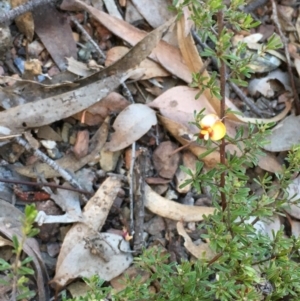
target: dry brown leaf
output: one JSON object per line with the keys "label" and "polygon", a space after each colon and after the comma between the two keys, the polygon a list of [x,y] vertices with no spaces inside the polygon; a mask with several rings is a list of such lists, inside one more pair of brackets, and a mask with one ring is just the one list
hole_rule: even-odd
{"label": "dry brown leaf", "polygon": [[265,152],[264,155],[258,157],[259,160],[258,165],[262,169],[271,173],[277,173],[282,171],[283,170],[283,166],[281,162],[274,154],[269,152]]}
{"label": "dry brown leaf", "polygon": [[187,205],[180,204],[176,202],[167,199],[154,192],[146,183],[145,188],[145,207],[154,213],[162,217],[168,218],[174,220],[180,221],[191,222],[199,221],[203,220],[203,216],[212,214],[216,209],[212,207],[191,206]]}
{"label": "dry brown leaf", "polygon": [[202,243],[199,245],[195,245],[192,240],[186,232],[184,228],[183,224],[180,220],[178,223],[177,221],[177,228],[178,234],[182,236],[185,240],[184,245],[189,252],[198,259],[202,259],[209,260],[213,258],[216,255],[209,246],[210,245],[206,243]]}
{"label": "dry brown leaf", "polygon": [[106,143],[105,149],[112,151],[117,151],[125,148],[131,144],[136,141],[149,131],[151,127],[157,123],[157,120],[155,112],[147,106],[142,104],[132,104],[126,108],[119,114],[114,123],[113,127],[115,131],[112,135],[110,142]]}
{"label": "dry brown leaf", "polygon": [[[85,165],[94,160],[99,153],[101,149],[104,145],[107,139],[109,124],[109,119],[107,119],[96,132],[91,140],[91,142],[89,150],[89,154],[83,158],[77,160],[73,154],[69,154],[64,157],[60,159],[56,160],[57,164],[63,168],[69,170],[73,172],[77,171]],[[35,178],[41,173],[45,178],[51,178],[59,176],[59,174],[51,168],[48,164],[42,163],[38,163],[29,166],[21,167],[16,167],[16,170],[18,173],[28,177]]]}
{"label": "dry brown leaf", "polygon": [[174,154],[172,153],[176,150],[177,146],[176,144],[171,142],[172,141],[164,141],[154,150],[152,159],[153,161],[154,167],[160,176],[164,178],[171,179],[173,178],[178,167],[181,155],[177,152]]}
{"label": "dry brown leaf", "polygon": [[94,196],[89,200],[84,209],[84,222],[73,225],[65,237],[60,253],[58,257],[55,278],[51,281],[59,287],[62,287],[75,278],[80,277],[90,277],[94,275],[98,275],[102,279],[109,281],[113,278],[121,274],[132,263],[132,257],[129,251],[129,244],[122,237],[115,234],[102,233],[98,234],[104,224],[113,202],[117,196],[118,192],[121,187],[121,181],[115,178],[109,177],[103,183]]}
{"label": "dry brown leaf", "polygon": [[78,160],[84,157],[88,154],[89,136],[89,131],[87,130],[81,130],[83,131],[78,131],[77,134],[76,141],[73,150],[75,156]]}
{"label": "dry brown leaf", "polygon": [[[168,72],[158,64],[149,59],[147,59],[140,63],[139,68],[143,70],[143,76],[139,79],[143,80],[148,79],[155,77],[165,77],[170,75],[170,73]],[[120,58],[129,51],[129,48],[122,46],[112,47],[107,53],[106,56],[105,66],[109,66],[110,65]]]}
{"label": "dry brown leaf", "polygon": [[60,70],[65,70],[67,66],[66,61],[66,57],[70,57],[77,58],[77,49],[75,40],[74,40],[70,24],[67,19],[62,13],[58,11],[54,5],[49,4],[45,4],[36,8],[33,13],[35,28],[36,33]]}
{"label": "dry brown leaf", "polygon": [[[33,38],[34,34],[34,24],[33,17],[31,12],[26,12],[15,19],[15,22],[20,32],[24,34],[29,42],[31,42]],[[15,8],[19,6],[28,2],[28,0],[11,0],[11,7],[14,8]]]}

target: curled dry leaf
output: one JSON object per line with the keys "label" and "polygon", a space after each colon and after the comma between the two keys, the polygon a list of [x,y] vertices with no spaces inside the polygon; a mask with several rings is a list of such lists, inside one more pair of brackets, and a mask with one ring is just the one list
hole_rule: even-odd
{"label": "curled dry leaf", "polygon": [[[141,78],[139,79],[143,80],[148,79],[155,77],[165,77],[170,75],[170,73],[168,72],[157,63],[149,59],[146,59],[140,63],[139,68],[143,69],[143,74]],[[107,53],[105,65],[108,66],[120,58],[130,50],[126,47],[122,46],[118,46],[110,49]]]}
{"label": "curled dry leaf", "polygon": [[203,242],[203,243],[199,245],[195,245],[189,235],[187,234],[181,221],[177,222],[177,228],[178,234],[182,236],[185,240],[184,245],[189,252],[198,259],[204,259],[209,260],[213,258],[216,254],[212,251],[208,244]]}
{"label": "curled dry leaf", "polygon": [[210,207],[194,206],[190,206],[177,203],[169,200],[161,196],[155,192],[146,184],[145,187],[145,207],[154,213],[160,216],[174,220],[180,221],[191,222],[199,221],[203,220],[203,216],[212,214],[217,209]]}
{"label": "curled dry leaf", "polygon": [[126,108],[119,114],[114,123],[113,127],[115,131],[112,135],[111,141],[105,144],[105,149],[112,151],[117,151],[125,148],[131,144],[136,141],[149,131],[151,127],[157,123],[157,120],[155,112],[147,106],[142,104],[132,104]]}
{"label": "curled dry leaf", "polygon": [[124,270],[128,268],[132,261],[132,256],[128,253],[129,249],[129,245],[122,237],[115,234],[99,233],[107,217],[107,216],[121,186],[121,182],[117,178],[109,177],[103,183],[94,196],[89,200],[84,209],[84,218],[82,223],[75,224],[69,231],[65,238],[58,258],[55,277],[52,281],[59,287],[64,286],[73,279],[79,277],[90,277],[97,274],[101,279],[108,281],[121,274]]}
{"label": "curled dry leaf", "polygon": [[[84,157],[79,160],[71,153],[60,159],[56,160],[57,164],[63,168],[69,170],[73,172],[77,171],[85,165],[94,160],[99,153],[101,149],[104,145],[107,139],[109,124],[109,119],[107,119],[101,126],[94,135],[91,141],[89,149],[89,153]],[[28,177],[35,178],[40,174],[44,174],[42,175],[46,178],[52,178],[60,175],[54,170],[46,163],[36,163],[36,164],[23,167],[16,167],[15,169],[18,173]]]}

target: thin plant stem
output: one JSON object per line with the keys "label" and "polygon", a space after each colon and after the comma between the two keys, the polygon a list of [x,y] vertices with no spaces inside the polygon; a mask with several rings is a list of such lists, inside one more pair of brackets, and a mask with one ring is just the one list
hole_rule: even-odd
{"label": "thin plant stem", "polygon": [[[225,109],[226,111],[225,103],[225,99],[226,77],[226,65],[223,59],[222,58],[222,53],[220,53],[220,92],[221,96],[220,111],[220,117],[223,121],[224,125],[225,123]],[[220,10],[217,16],[219,41],[221,40],[222,32],[223,34],[224,22],[224,17],[223,12],[224,11]],[[225,141],[224,137],[221,141],[220,148],[220,164],[225,165]],[[221,200],[222,210],[225,211],[226,207],[226,197],[225,193],[221,190]],[[225,187],[225,172],[222,172],[221,176],[220,177],[220,187],[223,188]]]}

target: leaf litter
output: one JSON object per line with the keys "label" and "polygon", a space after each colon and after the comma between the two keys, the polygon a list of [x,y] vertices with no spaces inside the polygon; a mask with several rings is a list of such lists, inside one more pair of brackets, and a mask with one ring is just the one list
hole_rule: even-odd
{"label": "leaf litter", "polygon": [[[174,224],[173,231],[184,238],[184,247],[193,257],[214,257],[208,243],[191,239],[188,229],[194,227],[216,209],[203,204],[190,186],[181,187],[182,182],[190,178],[178,167],[183,163],[191,169],[195,168],[197,157],[208,151],[194,141],[199,129],[192,123],[195,110],[210,113],[219,113],[219,100],[207,90],[196,99],[199,90],[188,87],[192,80],[191,72],[198,72],[204,65],[191,32],[193,25],[187,9],[177,23],[164,1],[122,3],[123,7],[135,10],[135,18],[156,29],[148,34],[122,19],[122,15],[106,0],[104,4],[108,13],[95,0],[91,6],[80,0],[65,0],[61,5],[62,12],[50,5],[48,11],[41,7],[15,20],[18,30],[26,35],[20,46],[12,45],[9,29],[1,40],[3,52],[13,47],[25,50],[25,45],[30,51],[22,56],[13,52],[13,60],[6,62],[6,68],[10,73],[3,72],[1,95],[0,156],[12,170],[26,178],[57,185],[57,190],[42,188],[48,191],[52,204],[61,208],[56,216],[46,211],[46,206],[39,206],[38,224],[55,226],[60,222],[61,237],[58,241],[61,246],[54,264],[55,274],[50,283],[57,288],[62,288],[77,278],[98,275],[115,286],[115,277],[121,275],[132,263],[130,227],[130,202],[133,193],[139,203],[139,191],[143,191],[145,211],[151,221],[141,225],[144,235],[158,235],[166,248],[168,243],[162,232],[166,221]],[[230,114],[226,122],[228,136],[234,137],[238,126],[246,127],[246,123],[267,122],[278,122],[270,137],[270,144],[264,147],[266,154],[259,162],[260,172],[268,171],[272,173],[282,169],[281,154],[299,143],[297,132],[297,117],[293,115],[286,117],[292,107],[290,84],[286,73],[278,68],[285,61],[280,53],[269,51],[263,63],[255,66],[256,73],[249,82],[249,87],[242,93],[247,93],[258,103],[267,104],[265,108],[274,114],[269,118],[249,114],[236,99],[236,95],[229,94],[226,100],[227,107],[243,114]],[[42,252],[43,260],[35,241],[31,246],[26,246],[25,253],[34,254],[40,300],[49,294],[49,286],[41,287],[46,281],[43,261],[50,262],[50,253]],[[45,152],[60,167],[54,169],[47,163],[41,163],[40,158],[19,148],[17,153],[13,152],[16,142],[6,143],[14,135],[24,135],[32,146]],[[75,16],[106,53],[106,57],[98,57],[94,48],[68,21],[70,11],[76,11]],[[263,34],[256,34],[247,37],[235,35],[235,41],[245,40],[249,53],[260,50]],[[70,186],[61,179],[61,169],[74,178],[79,177],[80,182],[87,192],[60,190]],[[286,212],[293,234],[298,235],[299,210],[293,205],[287,204]],[[260,230],[268,234],[279,229],[282,219],[275,215],[271,221],[261,221]],[[282,16],[288,12],[284,23],[287,29],[299,30],[298,22],[294,28],[291,17],[292,8],[280,7]],[[219,163],[219,153],[215,150],[202,160],[208,169]],[[13,230],[5,230],[3,223],[1,227],[0,252],[2,245],[9,246]],[[289,187],[291,195],[299,193],[298,177]],[[14,196],[11,187],[7,185],[5,189],[6,203]],[[300,69],[296,50],[289,46],[295,59],[296,70]],[[14,225],[20,212],[6,215]],[[19,72],[14,65],[20,58],[18,66],[25,66],[26,71]],[[92,18],[85,26],[83,10]],[[136,183],[148,182],[138,189],[131,179],[136,179]],[[130,103],[128,94],[133,94],[136,103]],[[266,68],[275,69],[267,75],[262,74]],[[12,6],[17,6],[27,1],[14,1]],[[239,152],[238,148],[228,147],[229,152]],[[121,42],[113,43],[112,36],[118,37]],[[202,74],[209,78],[209,74],[205,67]],[[17,204],[23,206],[25,202],[17,198]],[[258,31],[263,32],[266,25],[262,24]],[[134,275],[142,273],[134,270],[130,272]],[[123,43],[133,46],[130,50]],[[84,170],[90,170],[90,177]],[[142,157],[142,165],[137,164]],[[22,189],[29,189],[24,184]]]}

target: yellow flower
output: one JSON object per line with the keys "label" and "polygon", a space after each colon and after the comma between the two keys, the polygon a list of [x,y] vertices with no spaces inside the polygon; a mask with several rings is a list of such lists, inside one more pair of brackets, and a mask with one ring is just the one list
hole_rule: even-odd
{"label": "yellow flower", "polygon": [[200,121],[200,125],[201,129],[200,132],[199,137],[206,140],[210,139],[214,141],[222,139],[225,136],[226,132],[226,128],[224,124],[216,114],[208,114]]}

